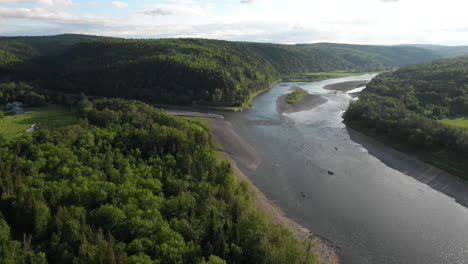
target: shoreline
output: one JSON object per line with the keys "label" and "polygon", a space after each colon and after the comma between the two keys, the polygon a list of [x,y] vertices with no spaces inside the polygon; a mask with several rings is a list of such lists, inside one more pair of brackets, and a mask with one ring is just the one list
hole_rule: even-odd
{"label": "shoreline", "polygon": [[388,145],[369,135],[347,125],[346,128],[348,131],[351,140],[361,145],[372,155],[389,167],[401,172],[408,176],[453,199],[463,207],[468,208],[468,182],[459,177],[453,175],[446,171],[436,167],[428,163],[413,156]]}
{"label": "shoreline", "polygon": [[320,263],[335,264],[341,263],[340,259],[337,253],[338,247],[334,246],[330,241],[315,234],[313,232],[299,224],[287,216],[283,210],[266,197],[264,193],[259,190],[251,180],[238,168],[241,166],[254,171],[260,165],[262,161],[257,151],[234,131],[232,126],[229,122],[222,120],[212,120],[210,127],[214,136],[223,147],[224,151],[220,151],[221,158],[227,161],[231,164],[231,168],[236,178],[239,183],[243,181],[249,183],[249,188],[251,192],[255,193],[254,198],[254,204],[257,209],[266,213],[270,218],[273,223],[282,225],[286,228],[293,232],[297,239],[302,240],[308,240],[312,242],[312,247],[319,259]]}
{"label": "shoreline", "polygon": [[[204,105],[194,105],[186,106],[166,104],[156,103],[147,103],[157,108],[163,109],[167,111],[167,110],[171,109],[175,111],[187,111],[185,112],[194,111],[212,111],[235,112],[240,112],[245,111],[251,109],[253,100],[258,96],[269,91],[276,85],[282,82],[282,79],[279,79],[272,82],[267,88],[256,91],[249,95],[251,97],[240,106],[226,106]],[[188,116],[193,116],[191,115],[185,115]],[[180,116],[185,116],[184,114]],[[211,117],[206,117],[209,118]]]}
{"label": "shoreline", "polygon": [[217,114],[208,113],[204,113],[189,111],[181,111],[175,110],[163,109],[165,112],[171,115],[187,117],[197,117],[201,118],[218,119],[224,119],[224,116]]}

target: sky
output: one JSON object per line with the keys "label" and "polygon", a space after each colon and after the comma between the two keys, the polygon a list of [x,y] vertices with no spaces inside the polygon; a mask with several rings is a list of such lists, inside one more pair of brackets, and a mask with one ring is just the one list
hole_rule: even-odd
{"label": "sky", "polygon": [[169,38],[188,37],[278,43],[304,43],[327,42],[365,44],[425,44],[468,45],[468,0],[267,0],[140,0],[136,1],[124,0],[119,1],[105,0],[0,0],[0,36],[35,35],[50,35],[66,33],[74,33],[133,38]]}

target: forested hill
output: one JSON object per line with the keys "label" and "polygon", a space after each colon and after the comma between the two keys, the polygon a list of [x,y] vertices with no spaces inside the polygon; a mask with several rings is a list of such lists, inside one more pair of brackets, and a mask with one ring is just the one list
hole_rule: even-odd
{"label": "forested hill", "polygon": [[[359,71],[377,71],[440,58],[435,52],[413,47],[370,46],[325,44],[297,45],[288,45],[219,41],[220,40],[188,39],[132,40],[118,39],[101,39],[92,41],[84,35],[83,40],[72,46],[61,45],[61,52],[53,53],[42,52],[42,56],[33,57],[19,65],[10,74],[16,80],[36,81],[43,88],[105,96],[133,98],[153,102],[189,105],[193,104],[231,106],[240,106],[255,92],[268,88],[271,83],[285,75],[296,73],[318,72],[338,70]],[[25,57],[10,47],[11,52],[20,58]],[[7,44],[0,39],[0,47]],[[49,42],[48,48],[54,47],[53,42]],[[71,43],[79,37],[73,35]],[[65,43],[62,35],[60,43]]]}
{"label": "forested hill", "polygon": [[468,55],[468,46],[451,46],[435,45],[414,44],[410,45],[402,45],[400,46],[413,47],[422,48],[428,50],[430,50],[436,53],[445,58],[461,56]]}
{"label": "forested hill", "polygon": [[371,81],[364,93],[392,97],[404,103],[405,107],[420,114],[433,119],[441,119],[449,117],[468,115],[468,56],[446,59],[423,64],[408,66],[391,73],[384,73]]}
{"label": "forested hill", "polygon": [[48,56],[60,54],[73,45],[85,41],[99,40],[106,39],[111,39],[108,37],[104,37],[88,35],[72,34],[61,34],[63,35],[49,36],[33,36],[11,37],[0,37],[0,50],[3,50],[13,54],[17,57],[23,60],[26,60],[41,56]]}
{"label": "forested hill", "polygon": [[315,49],[335,55],[348,61],[357,67],[361,66],[365,67],[373,67],[377,69],[387,68],[392,66],[397,67],[425,62],[440,57],[441,55],[426,49],[415,47],[391,46],[365,45],[335,44],[333,43],[320,43],[316,44],[310,44],[298,45],[306,50]]}
{"label": "forested hill", "polygon": [[12,63],[19,62],[20,62],[19,58],[18,58],[13,54],[3,50],[0,50],[0,66],[4,65],[8,65]]}
{"label": "forested hill", "polygon": [[[407,147],[409,151],[417,153],[421,158],[460,176],[468,180],[468,130],[440,123],[438,119],[451,118],[465,118],[465,123],[468,116],[468,56],[439,60],[434,62],[405,67],[391,73],[384,73],[375,78],[367,85],[367,89],[362,93],[359,100],[351,105],[344,116],[347,123],[363,131],[375,133]],[[445,123],[451,124],[450,119],[446,119]]]}

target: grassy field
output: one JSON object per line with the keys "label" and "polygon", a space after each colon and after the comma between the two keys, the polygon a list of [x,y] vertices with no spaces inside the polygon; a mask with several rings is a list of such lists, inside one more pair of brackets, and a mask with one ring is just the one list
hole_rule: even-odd
{"label": "grassy field", "polygon": [[55,128],[62,127],[78,123],[79,119],[78,113],[67,109],[62,106],[56,105],[52,105],[45,107],[24,107],[25,114],[21,115],[7,115],[0,119],[0,134],[9,139],[23,135],[25,130],[31,127],[31,125],[36,124],[36,128]]}
{"label": "grassy field", "polygon": [[447,125],[459,127],[464,128],[468,128],[468,118],[464,117],[460,117],[462,118],[452,119],[448,119],[448,118],[440,120],[440,122]]}
{"label": "grassy field", "polygon": [[191,117],[179,116],[179,118],[183,119],[194,125],[195,125],[207,132],[211,132],[209,126],[212,120],[208,118],[200,117]]}
{"label": "grassy field", "polygon": [[298,90],[288,94],[286,100],[288,104],[293,104],[299,102],[303,100],[304,96],[308,94],[306,91],[300,90]]}
{"label": "grassy field", "polygon": [[289,82],[310,82],[317,81],[334,78],[344,77],[348,76],[361,74],[365,74],[367,72],[358,72],[338,71],[334,71],[332,72],[317,72],[301,74],[293,75],[284,77],[282,81]]}
{"label": "grassy field", "polygon": [[222,146],[221,145],[215,138],[210,128],[210,124],[212,121],[212,119],[200,117],[189,117],[179,116],[179,118],[181,118],[187,121],[193,125],[195,125],[199,127],[209,134],[210,134],[210,142],[213,147],[218,151],[222,150]]}

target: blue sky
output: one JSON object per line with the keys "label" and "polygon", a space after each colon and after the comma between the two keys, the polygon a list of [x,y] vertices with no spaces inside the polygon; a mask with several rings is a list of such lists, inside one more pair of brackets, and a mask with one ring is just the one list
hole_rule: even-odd
{"label": "blue sky", "polygon": [[446,0],[442,1],[422,0],[192,0],[143,0],[135,1],[123,0],[119,1],[97,0],[0,0],[0,35],[12,36],[17,35],[48,35],[64,33],[77,33],[134,38],[194,37],[233,40],[287,43],[336,42],[346,43],[377,44],[424,43],[454,45],[468,45],[468,20],[466,16],[468,0]]}

